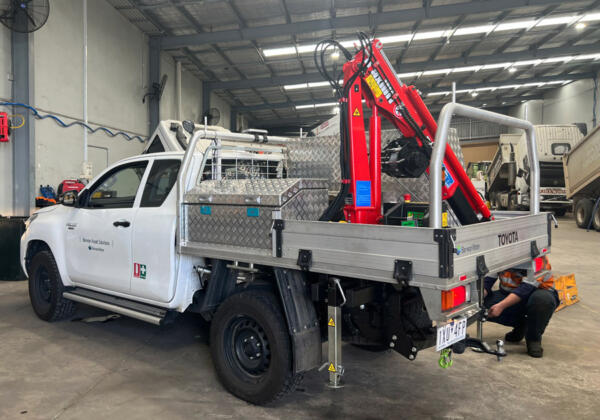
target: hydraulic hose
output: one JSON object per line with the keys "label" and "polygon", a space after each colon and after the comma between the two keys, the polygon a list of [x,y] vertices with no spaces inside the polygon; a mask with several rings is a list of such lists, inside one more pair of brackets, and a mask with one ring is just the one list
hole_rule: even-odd
{"label": "hydraulic hose", "polygon": [[136,139],[143,143],[147,140],[138,135],[132,136],[126,132],[120,131],[113,132],[113,131],[105,127],[101,126],[94,128],[83,122],[76,120],[70,123],[66,123],[57,116],[50,114],[40,114],[37,109],[27,104],[15,102],[0,102],[0,105],[21,107],[30,111],[34,116],[36,118],[41,120],[50,118],[63,128],[68,128],[77,125],[84,127],[92,134],[101,131],[105,132],[110,137],[122,136],[129,141]]}

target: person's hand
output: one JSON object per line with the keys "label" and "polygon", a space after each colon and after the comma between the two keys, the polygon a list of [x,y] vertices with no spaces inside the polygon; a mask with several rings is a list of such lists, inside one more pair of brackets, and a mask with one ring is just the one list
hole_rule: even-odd
{"label": "person's hand", "polygon": [[483,294],[484,298],[487,297],[488,293],[488,290],[486,289],[485,288]]}
{"label": "person's hand", "polygon": [[492,306],[491,306],[488,312],[488,318],[492,318],[499,317],[503,311],[504,309],[503,305],[502,305],[499,303],[496,304]]}

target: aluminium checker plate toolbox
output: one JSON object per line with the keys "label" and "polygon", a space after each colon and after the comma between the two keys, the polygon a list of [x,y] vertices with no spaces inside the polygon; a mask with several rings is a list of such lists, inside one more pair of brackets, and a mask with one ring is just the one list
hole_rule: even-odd
{"label": "aluminium checker plate toolbox", "polygon": [[328,195],[325,180],[289,178],[285,179],[241,179],[209,180],[203,181],[185,195],[184,214],[185,221],[184,242],[202,243],[212,246],[226,246],[246,248],[262,254],[269,254],[272,246],[271,231],[275,219],[290,220],[317,220],[325,210],[328,204]]}

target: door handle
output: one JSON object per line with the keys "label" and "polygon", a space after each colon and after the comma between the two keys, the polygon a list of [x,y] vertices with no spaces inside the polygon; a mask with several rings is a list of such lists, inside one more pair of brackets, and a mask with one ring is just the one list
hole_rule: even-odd
{"label": "door handle", "polygon": [[117,220],[119,221],[114,221],[113,224],[116,227],[120,227],[118,226],[124,227],[126,228],[130,226],[130,222],[126,220]]}

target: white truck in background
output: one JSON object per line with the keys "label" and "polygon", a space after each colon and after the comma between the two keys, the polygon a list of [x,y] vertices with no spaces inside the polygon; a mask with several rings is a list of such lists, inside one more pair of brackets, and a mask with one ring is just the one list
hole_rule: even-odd
{"label": "white truck in background", "polygon": [[567,197],[574,201],[574,213],[576,222],[578,227],[588,229],[593,226],[595,230],[600,231],[600,127],[597,127],[566,154],[563,159]]}
{"label": "white truck in background", "polygon": [[[488,171],[488,195],[492,209],[507,210],[529,210],[529,179],[530,171],[527,145],[524,134],[501,134],[499,142],[499,148]],[[567,198],[562,161],[563,155],[568,152],[579,143],[583,135],[577,126],[573,124],[563,125],[538,125],[534,126],[536,137],[537,151],[540,167],[540,194],[541,198],[540,207],[543,211],[550,211],[559,216],[564,215],[572,206],[572,201]]]}

